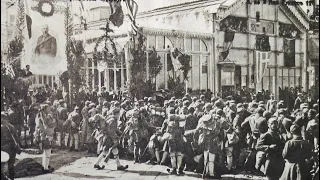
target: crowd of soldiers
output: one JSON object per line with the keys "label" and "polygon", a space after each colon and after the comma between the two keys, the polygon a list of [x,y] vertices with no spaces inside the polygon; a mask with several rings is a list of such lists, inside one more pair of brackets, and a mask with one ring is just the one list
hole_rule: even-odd
{"label": "crowd of soldiers", "polygon": [[[99,102],[86,101],[82,104],[75,105],[71,112],[68,111],[66,102],[61,98],[39,104],[34,99],[26,112],[25,110],[26,122],[29,128],[29,133],[37,146],[43,151],[43,173],[51,173],[54,169],[49,166],[52,147],[68,148],[72,151],[82,151],[87,150],[89,154],[94,154],[98,156],[93,168],[98,169],[104,169],[102,162],[107,163],[111,157],[116,160],[117,170],[125,170],[129,167],[120,163],[119,156],[133,159],[135,163],[148,163],[168,166],[168,173],[175,175],[182,175],[186,171],[192,171],[206,177],[218,178],[224,173],[235,173],[238,169],[253,172],[262,172],[269,180],[309,179],[318,176],[319,124],[319,100],[314,104],[304,103],[300,93],[294,105],[294,111],[289,111],[282,100],[278,101],[273,97],[267,101],[258,101],[254,95],[251,102],[236,102],[231,96],[224,99],[217,97],[206,99],[204,95],[191,97],[188,93],[182,98],[171,97],[163,102],[158,102],[152,97],[146,97],[140,100],[131,100],[130,98],[114,99],[110,101],[100,95]],[[1,133],[8,133],[7,138],[1,138],[1,150],[8,152],[13,162],[9,163],[9,178],[14,179],[14,158],[20,143],[21,124],[17,123],[23,115],[17,111],[20,103],[10,105],[9,109],[1,114]]]}

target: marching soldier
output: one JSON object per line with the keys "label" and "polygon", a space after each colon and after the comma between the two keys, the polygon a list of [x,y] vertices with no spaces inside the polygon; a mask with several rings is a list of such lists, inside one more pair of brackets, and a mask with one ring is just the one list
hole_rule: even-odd
{"label": "marching soldier", "polygon": [[167,140],[168,142],[169,151],[172,168],[172,171],[168,170],[171,174],[175,174],[177,175],[184,174],[183,171],[182,162],[183,158],[182,154],[184,139],[184,129],[180,127],[180,117],[175,115],[170,115],[168,124],[167,131],[163,136],[161,139],[163,140]]}
{"label": "marching soldier", "polygon": [[126,128],[123,133],[128,133],[129,137],[128,143],[129,147],[135,146],[134,147],[134,155],[135,163],[140,163],[140,159],[142,154],[142,148],[141,141],[142,143],[142,138],[147,136],[148,134],[148,124],[145,119],[140,110],[140,106],[141,107],[139,102],[135,102],[135,106],[133,110],[128,111],[127,115],[129,119],[127,123]]}
{"label": "marching soldier", "polygon": [[79,130],[81,119],[80,114],[80,110],[78,106],[77,105],[74,109],[74,111],[70,113],[66,122],[68,125],[68,129],[66,135],[66,137],[70,137],[70,142],[69,147],[70,145],[70,150],[72,150],[73,144],[73,140],[74,142],[74,147],[75,151],[79,151]]}
{"label": "marching soldier", "polygon": [[[63,124],[67,119],[68,117],[67,112],[68,114],[66,107],[63,105],[65,105],[65,101],[62,99],[60,99],[59,102],[59,107],[57,109],[57,127],[56,132],[57,130],[57,136],[58,146],[63,146],[61,145],[63,130]],[[69,147],[67,146],[68,141],[68,137],[65,137],[64,142],[65,147]]]}

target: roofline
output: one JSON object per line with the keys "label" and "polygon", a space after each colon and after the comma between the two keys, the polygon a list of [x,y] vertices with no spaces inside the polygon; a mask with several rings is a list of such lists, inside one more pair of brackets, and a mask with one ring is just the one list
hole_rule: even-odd
{"label": "roofline", "polygon": [[[138,16],[139,17],[147,15],[152,16],[157,15],[155,14],[160,13],[166,11],[174,10],[180,7],[189,7],[186,5],[191,5],[195,6],[196,5],[207,4],[217,2],[217,3],[219,2],[223,3],[225,1],[221,0],[200,0],[196,1],[188,2],[185,3],[177,4],[154,9],[152,10],[140,12],[137,14]],[[190,8],[192,8],[191,6]]]}

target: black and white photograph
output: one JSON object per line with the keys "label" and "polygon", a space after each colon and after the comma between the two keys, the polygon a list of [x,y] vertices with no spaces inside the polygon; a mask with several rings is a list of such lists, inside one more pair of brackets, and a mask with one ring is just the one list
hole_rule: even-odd
{"label": "black and white photograph", "polygon": [[319,180],[319,0],[95,0],[1,0],[1,180],[90,180],[99,179],[132,180],[221,180]]}

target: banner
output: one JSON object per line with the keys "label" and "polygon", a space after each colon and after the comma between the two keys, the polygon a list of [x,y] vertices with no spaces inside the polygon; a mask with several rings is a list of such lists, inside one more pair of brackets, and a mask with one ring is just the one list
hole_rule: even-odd
{"label": "banner", "polygon": [[267,69],[268,64],[270,60],[270,52],[268,51],[257,51],[256,49],[255,54],[255,64],[256,70],[255,68],[256,76],[256,82],[259,83],[261,82],[264,75]]}
{"label": "banner", "polygon": [[57,1],[35,0],[24,0],[25,6],[27,28],[25,28],[24,36],[25,38],[22,65],[30,65],[30,70],[35,74],[52,75],[56,75],[66,70],[67,70],[66,53],[65,54],[66,46],[66,39],[67,39],[65,31],[65,8],[67,5],[67,1]]}

